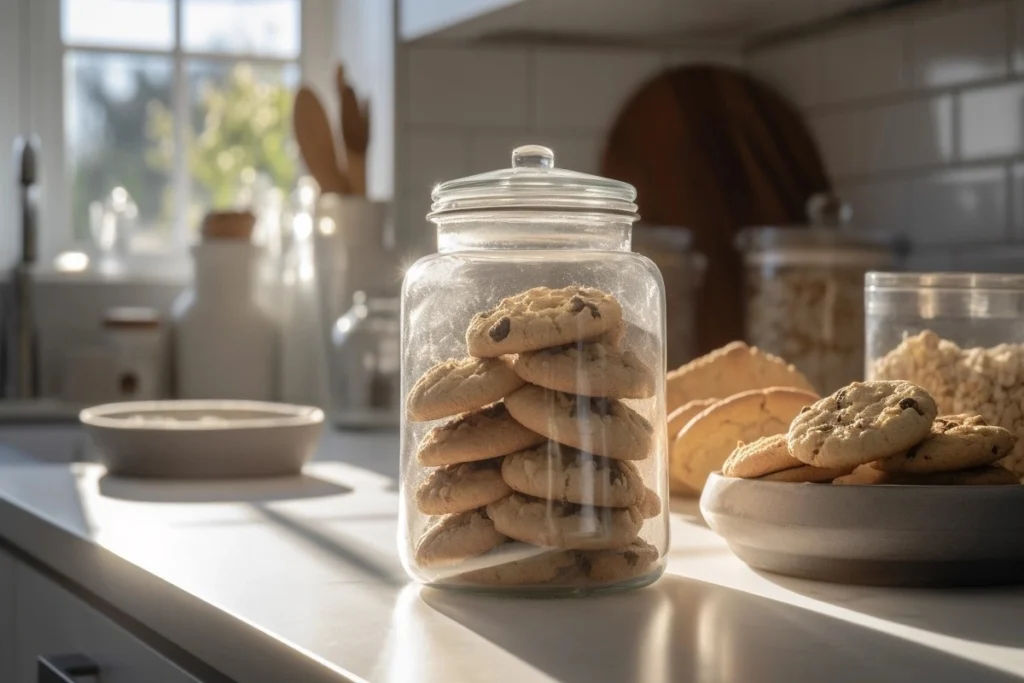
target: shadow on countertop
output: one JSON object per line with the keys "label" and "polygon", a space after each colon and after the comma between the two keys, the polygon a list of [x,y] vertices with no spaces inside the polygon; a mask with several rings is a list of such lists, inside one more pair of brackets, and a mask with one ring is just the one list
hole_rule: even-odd
{"label": "shadow on countertop", "polygon": [[1008,683],[1022,680],[1012,674],[891,635],[810,610],[728,588],[668,574],[652,586],[632,592],[582,599],[542,600],[510,599],[426,588],[419,590],[422,602],[558,681],[596,683],[604,681],[713,681],[717,683],[791,683],[795,681],[842,683],[928,681],[932,683]]}
{"label": "shadow on countertop", "polygon": [[923,630],[976,642],[1024,649],[1024,629],[1020,626],[1024,613],[1024,586],[938,588],[889,588],[831,584],[793,578],[756,570],[764,578],[790,591],[849,610]]}
{"label": "shadow on countertop", "polygon": [[122,500],[145,502],[175,503],[266,502],[295,499],[324,497],[351,493],[351,488],[305,474],[286,477],[238,479],[172,480],[164,479],[126,478],[105,474],[98,481],[99,492],[104,496]]}

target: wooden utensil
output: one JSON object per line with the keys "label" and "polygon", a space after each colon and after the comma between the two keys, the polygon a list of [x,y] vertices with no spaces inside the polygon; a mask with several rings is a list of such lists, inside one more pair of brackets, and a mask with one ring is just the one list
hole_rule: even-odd
{"label": "wooden utensil", "polygon": [[322,104],[316,95],[309,87],[302,86],[296,96],[293,118],[294,132],[303,158],[310,173],[320,186],[321,192],[326,193],[347,194],[351,193],[351,186],[349,181],[338,162],[332,130],[326,113]]}
{"label": "wooden utensil", "polygon": [[351,185],[352,193],[361,196],[366,194],[366,152],[368,147],[370,130],[369,115],[369,102],[364,100],[361,104],[353,89],[346,81],[343,66],[339,65],[336,71],[336,87],[340,101],[342,133],[346,154],[347,170]]}
{"label": "wooden utensil", "polygon": [[775,92],[740,71],[714,66],[687,66],[664,72],[641,88],[622,109],[608,139],[602,162],[602,175],[632,183],[637,189],[639,211],[645,224],[690,227],[694,234],[694,248],[708,256],[708,269],[697,302],[699,353],[704,353],[743,336],[742,262],[733,242],[736,233],[744,226],[806,224],[805,203],[809,196],[831,187],[816,146],[797,112]]}

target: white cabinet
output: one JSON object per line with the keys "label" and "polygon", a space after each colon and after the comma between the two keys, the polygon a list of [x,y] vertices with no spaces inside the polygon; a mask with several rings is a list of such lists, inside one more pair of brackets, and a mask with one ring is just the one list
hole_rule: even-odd
{"label": "white cabinet", "polygon": [[[99,666],[101,683],[200,683],[105,615],[39,572],[20,562],[13,562],[15,628],[14,667],[13,677],[5,676],[0,668],[0,681],[19,683],[37,683],[37,658],[41,656],[70,655],[84,655]],[[0,667],[4,657],[3,615],[0,611]],[[0,555],[0,590],[4,584],[4,557]],[[8,557],[7,572],[12,573],[12,565]],[[4,597],[0,594],[0,610],[4,605]],[[83,683],[94,679],[82,678]]]}
{"label": "white cabinet", "polygon": [[14,621],[15,613],[14,559],[0,547],[0,681],[10,681],[14,679],[13,669],[14,665],[15,627]]}

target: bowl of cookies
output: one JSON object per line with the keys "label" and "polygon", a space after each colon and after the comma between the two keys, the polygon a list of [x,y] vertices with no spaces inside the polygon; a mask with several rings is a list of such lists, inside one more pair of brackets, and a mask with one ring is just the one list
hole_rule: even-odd
{"label": "bowl of cookies", "polygon": [[738,557],[754,568],[797,577],[844,583],[903,586],[933,586],[1010,583],[1024,578],[1024,490],[1016,474],[998,464],[1015,448],[1016,436],[976,414],[939,415],[935,399],[919,385],[903,380],[856,382],[799,409],[786,430],[736,444],[719,470],[708,475],[699,505],[708,525],[725,539]]}

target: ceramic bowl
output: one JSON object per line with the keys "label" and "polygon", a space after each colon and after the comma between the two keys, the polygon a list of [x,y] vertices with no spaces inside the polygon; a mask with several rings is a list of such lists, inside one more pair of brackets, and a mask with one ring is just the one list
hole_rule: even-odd
{"label": "ceramic bowl", "polygon": [[297,474],[314,451],[323,427],[324,415],[320,408],[283,404],[245,401],[203,400],[199,401],[161,401],[116,403],[91,407],[81,411],[79,418],[99,449],[99,458],[111,474],[138,477],[195,478],[281,476]]}
{"label": "ceramic bowl", "polygon": [[843,583],[902,586],[933,586],[1024,582],[1024,486],[976,486],[834,485],[756,481],[725,477],[714,473],[709,479],[699,503],[707,524],[726,540],[733,552],[751,567],[796,577]]}

